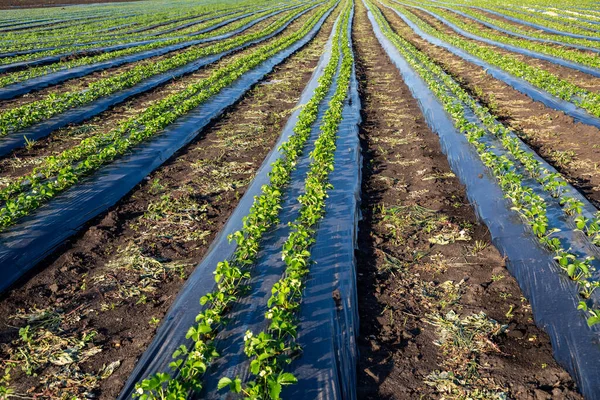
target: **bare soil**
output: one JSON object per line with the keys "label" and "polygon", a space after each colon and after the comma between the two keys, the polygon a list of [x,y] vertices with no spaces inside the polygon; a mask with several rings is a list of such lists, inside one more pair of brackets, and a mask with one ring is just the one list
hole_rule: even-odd
{"label": "bare soil", "polygon": [[[493,32],[494,34],[509,38],[515,38],[515,37],[505,33],[495,30],[469,18],[464,17],[451,11],[449,11],[453,16],[457,18],[463,22],[475,27],[480,31],[484,31]],[[592,51],[575,49],[574,48],[553,43],[545,43],[546,46],[552,47],[557,49],[566,50],[572,52],[579,52],[592,56],[598,54]]]}
{"label": "bare soil", "polygon": [[[17,349],[27,345],[19,335],[19,328],[30,324],[37,333],[64,340],[81,337],[84,333],[96,332],[96,336],[80,352],[79,361],[60,367],[35,357],[41,364],[36,369],[37,377],[28,377],[18,369],[12,371],[11,386],[19,392],[45,399],[71,395],[83,396],[86,392],[96,398],[115,399],[137,360],[153,338],[156,328],[175,298],[187,275],[200,260],[214,237],[226,221],[265,157],[271,149],[316,65],[333,24],[334,16],[330,16],[315,39],[281,65],[215,124],[206,130],[198,140],[177,154],[105,215],[93,221],[75,238],[37,269],[36,274],[3,297],[0,303],[0,315],[4,316],[0,325],[0,360],[14,359]],[[58,324],[39,324],[40,316],[57,315]],[[108,377],[100,376],[110,364],[114,370]],[[101,352],[86,357],[84,353],[90,349]],[[24,361],[17,359],[17,365],[22,366]],[[31,314],[39,316],[32,322]]]}
{"label": "bare soil", "polygon": [[[417,104],[395,67],[387,57],[374,36],[362,2],[358,2],[353,35],[363,108],[363,119],[361,136],[364,153],[362,197],[364,218],[359,228],[358,283],[360,324],[359,397],[365,399],[472,398],[493,398],[501,392],[514,399],[580,399],[572,379],[554,360],[548,336],[535,325],[529,304],[506,269],[502,257],[492,245],[486,227],[478,222],[468,201],[463,187],[451,171],[446,158],[441,151],[438,138],[428,127]],[[451,319],[454,312],[464,322],[467,317],[484,313],[482,318],[495,321],[505,328],[484,336],[487,348],[479,353],[467,348],[440,343],[442,331],[439,321]],[[443,244],[435,239],[440,230],[462,229],[469,237]],[[445,229],[435,224],[442,219]]]}
{"label": "bare soil", "polygon": [[386,18],[397,32],[439,64],[445,71],[451,75],[475,97],[490,109],[491,113],[512,129],[534,150],[552,165],[576,188],[598,207],[600,203],[600,146],[600,129],[574,121],[573,118],[533,100],[503,82],[492,77],[482,68],[472,64],[440,47],[431,45],[419,37],[394,13],[385,8],[381,8]]}
{"label": "bare soil", "polygon": [[438,30],[448,35],[458,36],[467,41],[490,49],[504,56],[512,57],[519,61],[531,66],[544,70],[564,80],[589,91],[596,92],[600,89],[600,79],[585,73],[569,68],[558,65],[551,62],[542,60],[506,50],[477,41],[470,39],[458,34],[453,30],[438,20],[419,10],[411,9],[414,14]]}
{"label": "bare soil", "polygon": [[[224,57],[219,61],[179,78],[167,82],[151,90],[132,97],[125,102],[112,107],[95,117],[83,123],[63,128],[52,133],[48,136],[37,141],[31,146],[16,149],[4,157],[0,157],[0,179],[5,181],[9,179],[30,173],[46,156],[55,155],[78,144],[83,139],[95,135],[106,133],[115,128],[122,122],[139,114],[155,103],[182,90],[188,85],[208,77],[215,71],[239,58],[250,54],[256,50],[257,46],[264,46],[279,39],[280,35],[258,44]],[[282,34],[283,35],[293,31],[303,24],[313,14],[309,12],[290,25]]]}
{"label": "bare soil", "polygon": [[[209,42],[170,52],[166,54],[119,66],[92,73],[79,78],[70,79],[62,83],[38,90],[10,100],[0,100],[0,113],[23,105],[44,99],[50,94],[55,95],[70,92],[86,90],[91,83],[117,75],[124,73],[140,65],[148,65],[174,57],[182,53],[195,49],[203,48],[215,45],[215,42]],[[243,32],[244,35],[262,31],[281,16],[273,16]],[[85,57],[89,54],[83,54],[74,58]],[[256,47],[252,45],[250,48]],[[9,73],[4,75],[11,75]]]}

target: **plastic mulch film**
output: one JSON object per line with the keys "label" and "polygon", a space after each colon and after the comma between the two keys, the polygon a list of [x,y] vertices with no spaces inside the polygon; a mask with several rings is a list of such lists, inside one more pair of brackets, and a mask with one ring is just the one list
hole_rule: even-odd
{"label": "plastic mulch film", "polygon": [[[554,17],[566,18],[572,21],[577,21],[596,25],[600,25],[600,21],[596,20],[586,19],[586,15],[580,14],[573,14],[569,13],[564,10],[560,11],[551,7],[545,10],[536,8],[522,7],[531,11],[535,11],[536,14],[528,14],[534,16],[538,16],[540,14],[544,14],[548,12],[552,12]],[[586,27],[575,25],[577,27],[584,29],[591,29]],[[559,22],[564,24],[567,21],[562,21],[564,22]],[[551,21],[557,21],[552,19],[548,19]],[[513,11],[511,8],[506,10]],[[542,15],[539,17],[543,17]],[[595,31],[594,29],[591,30]]]}
{"label": "plastic mulch film", "polygon": [[[217,263],[232,256],[236,247],[235,243],[230,243],[226,236],[241,229],[243,222],[243,217],[247,215],[254,201],[254,197],[260,195],[262,186],[269,183],[269,174],[275,161],[281,157],[279,147],[291,137],[301,111],[297,106],[283,129],[278,141],[257,172],[255,177],[225,225],[214,240],[201,263],[197,266],[180,292],[176,300],[167,314],[153,341],[141,358],[122,391],[119,399],[128,399],[133,392],[136,383],[157,372],[169,371],[169,364],[172,360],[172,353],[182,344],[191,344],[185,337],[188,328],[194,324],[196,315],[204,308],[199,303],[200,296],[213,290],[215,283],[212,273]],[[298,105],[306,104],[312,97],[325,68],[331,56],[331,37],[323,54],[309,82],[302,93]],[[268,277],[255,273],[262,280]],[[261,295],[253,291],[253,298]],[[292,182],[293,189],[297,191],[297,186]],[[264,311],[260,316],[264,321]],[[333,9],[324,16],[325,19]],[[274,281],[280,278],[279,273]],[[230,354],[223,351],[224,356]]]}
{"label": "plastic mulch film", "polygon": [[475,35],[460,28],[443,17],[421,7],[411,6],[422,11],[435,18],[459,34],[468,38],[514,52],[520,54],[543,60],[589,74],[595,77],[600,77],[600,70],[596,68],[590,67],[574,62],[542,53],[507,44]]}
{"label": "plastic mulch film", "polygon": [[[222,376],[234,377],[238,376],[245,380],[250,378],[249,366],[251,361],[244,352],[245,344],[244,340],[245,332],[250,331],[256,333],[267,330],[270,322],[264,317],[268,309],[267,305],[274,284],[278,282],[284,274],[286,266],[282,258],[282,248],[290,233],[289,223],[294,222],[299,217],[300,206],[298,199],[304,192],[306,175],[310,168],[312,160],[309,154],[313,151],[315,142],[321,133],[320,127],[336,89],[341,65],[341,56],[336,75],[326,95],[319,105],[317,117],[311,128],[311,134],[302,154],[298,160],[296,168],[292,173],[290,183],[282,198],[278,224],[266,233],[261,243],[261,248],[253,268],[252,277],[248,282],[250,295],[239,300],[228,314],[229,322],[218,335],[215,341],[216,346],[221,356],[215,360],[203,378],[204,386],[202,393],[196,398],[211,399],[219,399],[224,392],[218,393],[217,383]],[[321,60],[326,65],[330,58],[331,42],[326,44],[326,52]],[[340,21],[339,16],[332,31],[331,41]]]}
{"label": "plastic mulch film", "polygon": [[543,43],[554,44],[577,49],[582,50],[600,53],[600,49],[597,48],[579,45],[575,45],[570,43],[562,42],[557,40],[553,40],[538,38],[524,34],[505,29],[499,26],[480,19],[456,9],[445,7],[439,7],[451,12],[479,23],[487,27],[508,35],[520,38]]}
{"label": "plastic mulch film", "polygon": [[39,140],[49,135],[56,130],[71,124],[77,124],[89,119],[130,98],[153,89],[176,78],[192,73],[205,66],[213,63],[228,55],[267,40],[279,34],[300,17],[319,5],[315,5],[297,15],[273,33],[226,51],[193,61],[183,66],[146,79],[132,87],[101,98],[86,105],[69,110],[29,127],[9,134],[0,138],[0,157],[5,156],[13,150],[25,146],[26,140]]}
{"label": "plastic mulch film", "polygon": [[544,25],[532,23],[524,20],[506,15],[492,10],[479,7],[471,6],[471,8],[475,9],[492,14],[513,22],[523,25],[535,28],[542,31],[559,35],[564,36],[589,40],[592,41],[600,41],[600,37],[590,36],[572,33],[559,30],[553,29]]}
{"label": "plastic mulch film", "polygon": [[[192,342],[184,338],[187,328],[193,324],[195,316],[204,308],[199,303],[199,296],[212,290],[215,284],[212,274],[217,262],[232,256],[235,249],[235,243],[229,243],[226,236],[242,228],[242,218],[247,215],[254,201],[254,197],[261,193],[261,187],[269,182],[269,174],[272,165],[281,155],[278,149],[280,145],[287,141],[293,134],[301,109],[297,107],[286,123],[277,144],[262,165],[248,190],[211,246],[207,254],[190,277],[168,314],[155,339],[142,358],[124,389],[120,398],[125,399],[132,391],[136,382],[156,372],[167,371],[172,352],[183,343],[188,345]],[[275,260],[268,256],[280,249],[286,235],[275,235],[270,231],[262,242],[262,248],[253,271],[254,278],[248,283],[252,288],[250,301],[241,298],[239,305],[227,315],[231,320],[226,327],[227,331],[217,337],[217,347],[223,350],[216,364],[206,372],[204,393],[208,398],[217,397],[216,384],[220,374],[225,370],[234,373],[242,373],[246,368],[240,367],[247,359],[243,352],[243,335],[248,326],[255,326],[258,322],[263,323],[267,300],[272,284],[280,278],[283,271],[280,260]],[[309,142],[292,175],[292,180],[282,200],[282,209],[279,216],[280,222],[274,231],[288,231],[287,221],[293,221],[298,211],[296,197],[303,188],[303,177],[308,165],[308,150],[313,146],[318,132],[313,129]],[[306,104],[310,100],[331,57],[331,48],[334,29],[316,68],[309,82],[302,93],[298,105]],[[239,364],[240,368],[233,371],[228,368]],[[320,106],[319,113],[322,117],[324,107]]]}
{"label": "plastic mulch film", "polygon": [[[200,39],[192,40],[134,54],[120,57],[105,61],[88,65],[84,65],[63,70],[58,71],[24,81],[8,85],[0,89],[0,100],[8,100],[24,94],[63,82],[67,80],[84,76],[94,72],[101,71],[107,69],[161,55],[196,45],[213,41],[221,40],[239,33],[248,28],[244,26],[232,32],[222,35]],[[234,18],[236,20],[248,16],[248,15]],[[263,20],[272,15],[259,18],[259,20]],[[3,69],[9,66],[1,66],[0,73]],[[281,12],[284,10],[274,12],[273,15]]]}
{"label": "plastic mulch film", "polygon": [[[65,45],[61,45],[49,47],[38,47],[31,49],[1,53],[0,54],[0,58],[29,54],[33,54],[46,51],[69,47],[78,47],[87,46],[109,42],[113,42],[119,40],[119,36],[124,36],[134,33],[132,32],[124,32],[118,34],[108,35],[114,37],[111,39],[107,39],[83,43],[74,43]],[[112,51],[130,47],[129,45],[139,45],[156,42],[162,40],[168,40],[173,38],[167,38],[158,40],[156,39],[147,40],[147,41],[118,44],[106,47],[86,50],[87,51]],[[110,32],[137,24],[135,23],[128,23],[97,31],[96,33]],[[218,15],[214,17],[210,17],[197,22],[199,23],[209,21],[213,19],[233,14],[235,12],[230,12]],[[182,19],[178,19],[173,21],[165,22],[146,28],[151,29],[176,21],[180,21],[190,19],[190,16]],[[62,55],[62,57],[78,53],[66,53]],[[135,14],[131,14],[122,17],[131,17],[136,16]],[[140,35],[140,37],[147,36],[147,37],[154,36],[154,34],[150,35]],[[164,33],[162,32],[158,32],[159,35]]]}
{"label": "plastic mulch film", "polygon": [[47,26],[76,21],[87,20],[97,17],[95,16],[83,16],[85,17],[72,18],[70,19],[54,20],[46,22],[42,22],[37,24],[33,24],[22,26],[16,26],[10,27],[0,28],[0,33],[4,32],[24,30],[29,29]]}
{"label": "plastic mulch film", "polygon": [[[507,266],[518,282],[524,294],[531,303],[536,323],[549,334],[557,361],[571,373],[586,398],[600,399],[600,349],[598,345],[599,331],[597,327],[589,328],[584,315],[576,309],[579,299],[577,286],[562,273],[553,259],[553,254],[543,249],[537,240],[516,212],[511,209],[511,205],[496,182],[464,135],[460,134],[436,97],[381,31],[370,12],[369,17],[379,42],[401,73],[403,78],[419,105],[431,129],[438,134],[444,152],[447,156],[452,169],[466,187],[468,197],[478,216],[490,231],[494,244],[507,259]],[[580,246],[584,238],[573,233],[571,237],[573,246]],[[548,216],[553,223],[562,217],[550,211]]]}
{"label": "plastic mulch film", "polygon": [[13,227],[0,234],[0,292],[4,291],[19,278],[55,249],[65,240],[82,228],[86,222],[108,209],[169,158],[178,150],[192,141],[201,131],[207,125],[229,107],[236,103],[251,87],[257,83],[277,65],[314,38],[326,17],[332,12],[331,8],[307,35],[242,76],[235,82],[171,125],[158,137],[100,170],[89,178],[61,194]]}
{"label": "plastic mulch film", "polygon": [[[211,13],[206,13],[201,15],[191,16],[164,21],[152,25],[139,27],[125,32],[122,34],[127,35],[141,33],[161,27],[167,25],[171,24],[185,21],[196,18],[200,17]],[[212,20],[230,15],[244,10],[242,9],[227,12],[223,13],[216,13],[204,19],[183,25],[184,27],[191,26],[190,24],[206,22]],[[167,33],[171,32],[173,28],[163,31],[159,32],[158,34]]]}
{"label": "plastic mulch film", "polygon": [[534,100],[538,101],[551,108],[561,111],[570,116],[576,121],[600,128],[600,118],[593,116],[583,109],[570,102],[558,98],[536,87],[524,80],[516,77],[499,68],[492,65],[469,53],[425,32],[400,12],[394,8],[383,5],[396,13],[418,36],[432,44],[443,48],[471,63],[484,68],[486,73],[497,79],[502,81],[511,86],[516,90],[528,96]]}
{"label": "plastic mulch film", "polygon": [[[182,36],[177,36],[164,38],[152,39],[126,43],[119,43],[104,47],[87,49],[79,51],[73,51],[56,55],[48,56],[33,60],[0,65],[0,73],[5,73],[30,67],[49,64],[53,63],[70,56],[92,52],[108,52],[126,49],[153,43],[181,38],[196,36],[216,30],[226,25],[261,12],[266,11],[266,9],[261,9],[223,21],[222,22]],[[0,58],[28,54],[33,54],[38,52],[57,49],[63,47],[89,46],[119,40],[116,38],[82,44],[80,45],[76,44],[52,47],[31,49],[0,54]],[[153,36],[163,35],[193,25],[202,23],[236,13],[237,11],[214,16],[181,26],[172,28],[167,30],[150,34],[139,36],[150,38]],[[300,6],[295,6],[287,8],[274,10],[275,12],[255,20],[251,21],[240,28],[235,30],[233,34],[239,33],[272,16],[284,11],[291,10]],[[207,39],[214,40],[220,40],[232,36],[230,31],[229,33]],[[156,25],[159,26],[166,24],[166,23]]]}
{"label": "plastic mulch film", "polygon": [[[356,399],[356,365],[358,357],[356,342],[359,326],[356,285],[356,274],[355,249],[357,245],[357,226],[360,215],[359,210],[362,161],[357,127],[360,122],[360,103],[357,80],[353,71],[350,83],[349,97],[346,101],[338,134],[334,171],[330,174],[330,181],[334,188],[329,190],[325,216],[319,225],[315,244],[311,249],[313,264],[307,281],[300,310],[297,342],[303,347],[303,353],[290,364],[289,369],[298,379],[298,384],[283,387],[282,397],[286,399]],[[349,30],[352,25],[351,17]]]}

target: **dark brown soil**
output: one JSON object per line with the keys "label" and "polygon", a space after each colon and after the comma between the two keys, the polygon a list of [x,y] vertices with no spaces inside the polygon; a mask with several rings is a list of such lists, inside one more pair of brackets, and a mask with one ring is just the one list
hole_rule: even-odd
{"label": "dark brown soil", "polygon": [[[501,392],[514,399],[580,399],[569,375],[553,360],[549,337],[534,324],[529,304],[523,297],[516,281],[510,276],[498,251],[491,245],[488,230],[477,221],[462,186],[451,172],[436,135],[428,128],[419,108],[397,70],[386,56],[373,34],[362,2],[358,2],[353,34],[363,107],[363,119],[361,136],[364,153],[362,197],[364,218],[359,228],[358,282],[360,325],[359,397],[365,399],[467,398],[476,394],[477,389],[484,399]],[[507,327],[506,331],[487,337],[489,348],[478,355],[449,346],[440,347],[433,342],[440,340],[438,327],[431,325],[436,316],[447,316],[452,310],[463,318],[480,312]],[[451,241],[446,245],[429,243],[436,231],[423,228],[424,218],[437,218],[444,215],[447,227],[461,227],[471,238],[467,241]],[[463,385],[452,380],[434,380],[431,375],[438,371],[452,372],[467,380]],[[423,212],[427,215],[409,223],[412,214]],[[469,363],[477,370],[475,374],[466,367]],[[394,215],[405,225],[398,227]]]}
{"label": "dark brown soil", "polygon": [[600,129],[576,122],[562,112],[551,109],[487,74],[484,70],[441,48],[430,44],[420,38],[394,13],[382,8],[383,13],[396,31],[435,61],[491,110],[492,114],[516,132],[525,142],[559,171],[575,187],[597,206],[600,206],[600,172],[597,167],[600,163]]}
{"label": "dark brown soil", "polygon": [[[170,52],[160,56],[150,58],[136,62],[130,63],[124,65],[95,72],[85,76],[68,80],[62,83],[29,93],[11,100],[0,100],[0,113],[26,104],[46,98],[49,94],[56,95],[68,92],[79,91],[87,89],[88,85],[99,80],[104,79],[120,74],[124,73],[140,65],[152,64],[191,50],[215,45],[215,42],[210,42]],[[244,35],[259,32],[263,30],[281,16],[273,16],[243,32]],[[253,45],[249,49],[257,47]],[[82,57],[87,55],[80,55]]]}
{"label": "dark brown soil", "polygon": [[2,0],[0,3],[0,9],[23,8],[31,8],[58,7],[70,5],[85,4],[105,3],[120,2],[128,2],[139,1],[137,0]]}
{"label": "dark brown soil", "polygon": [[[451,11],[448,11],[455,17],[460,20],[464,23],[470,24],[471,26],[475,27],[480,31],[484,31],[493,32],[494,34],[509,38],[515,39],[515,37],[511,35],[501,32],[486,26],[478,22],[468,18],[462,16]],[[596,55],[597,53],[591,51],[585,50],[580,50],[570,47],[552,43],[545,43],[546,46],[555,47],[553,48],[564,50],[571,52],[578,52],[592,56]]]}
{"label": "dark brown soil", "polygon": [[515,27],[520,31],[526,33],[543,33],[544,35],[555,36],[559,41],[562,36],[548,32],[542,31],[536,28],[516,22],[507,19],[497,15],[481,10],[474,10],[478,13],[485,16],[485,17],[499,21],[503,23],[509,24]]}
{"label": "dark brown soil", "polygon": [[501,55],[515,58],[517,60],[526,64],[546,71],[568,82],[590,91],[597,92],[600,88],[600,79],[579,71],[552,63],[548,61],[541,60],[506,50],[467,38],[458,34],[438,20],[419,10],[415,9],[410,9],[414,14],[438,30],[448,35],[458,36],[467,41],[472,43],[476,43],[479,45],[492,50]]}
{"label": "dark brown soil", "polygon": [[[152,90],[140,94],[131,98],[126,102],[115,106],[102,113],[85,123],[67,127],[56,131],[27,148],[19,148],[4,157],[0,157],[0,179],[8,179],[30,173],[46,156],[55,155],[78,144],[84,138],[105,133],[115,128],[122,122],[139,114],[153,104],[183,89],[188,85],[210,76],[210,74],[240,57],[250,54],[255,51],[257,46],[264,46],[271,42],[280,39],[280,34],[258,45],[252,46],[228,56],[224,57],[219,61],[188,75],[167,82]],[[282,34],[287,34],[302,25],[313,14],[309,12],[290,25]]]}
{"label": "dark brown soil", "polygon": [[[97,331],[93,344],[102,351],[81,362],[59,367],[46,362],[37,369],[38,377],[28,377],[17,369],[12,371],[11,387],[22,393],[53,399],[71,393],[81,397],[86,389],[100,399],[114,399],[140,356],[152,339],[157,325],[172,303],[185,280],[180,275],[187,275],[201,259],[212,239],[221,228],[277,138],[284,123],[294,107],[318,60],[333,24],[333,14],[312,42],[280,66],[217,123],[205,131],[200,139],[177,154],[109,212],[95,221],[42,266],[30,280],[11,291],[0,302],[0,315],[4,315],[0,328],[0,359],[16,358],[15,353],[24,343],[18,337],[18,328],[27,324],[27,314],[44,312],[58,314],[61,323],[51,328],[41,327],[29,319],[29,324],[41,330],[45,329],[60,338],[78,337],[84,332]],[[143,258],[160,263],[158,279],[147,285],[147,274],[132,269],[133,261],[124,262],[124,256]],[[101,367],[117,361],[121,362],[110,377],[98,381]],[[70,380],[52,381],[61,373],[69,374]],[[74,378],[83,375],[89,378],[86,382]],[[52,382],[58,386],[51,390]]]}

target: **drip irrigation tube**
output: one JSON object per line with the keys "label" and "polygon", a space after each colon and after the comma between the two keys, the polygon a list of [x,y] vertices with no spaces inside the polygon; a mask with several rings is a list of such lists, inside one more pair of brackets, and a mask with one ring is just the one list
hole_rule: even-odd
{"label": "drip irrigation tube", "polygon": [[[555,64],[573,69],[596,77],[600,77],[600,69],[589,67],[578,63],[526,49],[481,37],[466,31],[460,28],[451,22],[440,16],[428,10],[421,7],[408,5],[408,6],[422,11],[435,18],[459,34],[468,38],[491,45],[520,54],[550,62]],[[401,2],[395,1],[397,3],[402,4]]]}
{"label": "drip irrigation tube", "polygon": [[[195,45],[230,37],[244,30],[248,29],[246,25],[232,32],[222,35],[185,42],[159,48],[113,59],[89,65],[85,65],[64,70],[59,71],[0,88],[0,100],[7,100],[60,83],[67,80],[84,76],[91,73],[107,69],[161,55]],[[257,20],[264,20],[270,16],[264,16]],[[257,23],[261,21],[252,21]]]}
{"label": "drip irrigation tube", "polygon": [[[257,172],[255,177],[225,225],[221,230],[211,245],[205,257],[192,273],[165,317],[153,341],[143,354],[120,394],[119,399],[124,400],[129,398],[135,389],[136,383],[157,372],[168,370],[173,352],[183,343],[188,343],[185,337],[187,329],[194,324],[197,313],[201,311],[202,307],[199,303],[199,296],[212,290],[216,284],[211,274],[217,263],[232,256],[236,247],[235,243],[230,243],[226,236],[241,229],[244,215],[247,215],[254,201],[254,197],[260,195],[262,186],[269,183],[269,173],[274,162],[282,156],[278,147],[289,139],[298,120],[300,110],[297,106],[286,124],[278,141]],[[298,104],[305,104],[311,99],[318,84],[318,79],[322,74],[331,56],[331,37],[324,54],[302,94]],[[319,26],[331,12],[333,8],[322,19]]]}
{"label": "drip irrigation tube", "polygon": [[570,102],[558,98],[536,87],[524,80],[516,77],[476,57],[465,51],[447,43],[421,30],[418,26],[397,10],[389,6],[385,6],[394,12],[419,36],[434,45],[441,47],[471,63],[484,68],[486,73],[497,79],[502,81],[536,101],[538,101],[549,107],[563,112],[572,117],[575,121],[600,128],[600,118],[590,114],[585,110]]}
{"label": "drip irrigation tube", "polygon": [[[0,139],[0,157],[5,156],[13,150],[24,146],[28,140],[39,140],[49,135],[54,131],[70,124],[78,124],[95,116],[113,106],[122,102],[127,99],[153,89],[171,80],[193,72],[205,66],[215,62],[228,55],[267,40],[279,34],[300,17],[319,5],[315,5],[299,14],[271,34],[244,44],[232,49],[194,61],[182,67],[177,68],[147,79],[132,87],[99,99],[91,103],[65,112],[25,129],[11,133]],[[224,39],[237,33],[237,32],[222,35],[211,40]]]}
{"label": "drip irrigation tube", "polygon": [[438,100],[425,83],[409,65],[395,47],[384,35],[369,10],[369,18],[378,40],[401,74],[432,130],[438,134],[444,152],[448,158],[452,169],[466,187],[468,197],[481,221],[485,223],[490,231],[494,244],[507,259],[507,266],[531,303],[536,323],[550,335],[555,357],[574,377],[586,399],[600,399],[600,365],[597,361],[600,357],[600,349],[597,345],[599,331],[596,327],[589,328],[583,316],[576,310],[579,299],[577,286],[559,272],[551,253],[543,249],[504,196],[502,191],[465,137],[457,131],[451,119]]}

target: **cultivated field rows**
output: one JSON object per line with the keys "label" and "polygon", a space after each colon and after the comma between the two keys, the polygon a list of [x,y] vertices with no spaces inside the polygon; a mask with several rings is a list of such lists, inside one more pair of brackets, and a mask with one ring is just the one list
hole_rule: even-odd
{"label": "cultivated field rows", "polygon": [[600,5],[593,2],[531,0],[527,2],[415,0],[149,1],[7,9],[0,17],[0,398],[77,399],[293,398],[600,399],[600,290],[600,61]]}

